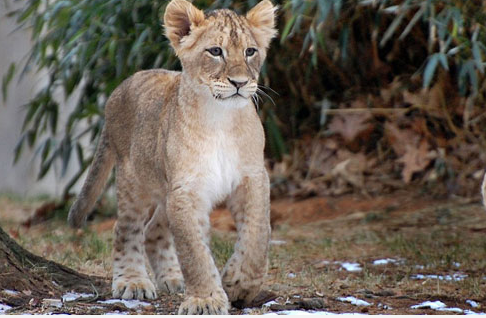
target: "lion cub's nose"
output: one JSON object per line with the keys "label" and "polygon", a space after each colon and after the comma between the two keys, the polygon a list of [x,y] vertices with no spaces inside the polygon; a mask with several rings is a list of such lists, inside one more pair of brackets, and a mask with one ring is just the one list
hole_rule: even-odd
{"label": "lion cub's nose", "polygon": [[233,78],[233,79],[228,77],[228,81],[234,86],[238,89],[244,86],[248,83],[248,81],[247,79],[237,78]]}

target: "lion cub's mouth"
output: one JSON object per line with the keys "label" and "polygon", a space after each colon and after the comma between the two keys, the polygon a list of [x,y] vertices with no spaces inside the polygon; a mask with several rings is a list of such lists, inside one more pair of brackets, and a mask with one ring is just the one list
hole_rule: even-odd
{"label": "lion cub's mouth", "polygon": [[214,95],[215,99],[222,100],[231,100],[239,98],[247,99],[248,98],[242,95],[238,92],[235,93],[229,96],[224,97],[220,94]]}

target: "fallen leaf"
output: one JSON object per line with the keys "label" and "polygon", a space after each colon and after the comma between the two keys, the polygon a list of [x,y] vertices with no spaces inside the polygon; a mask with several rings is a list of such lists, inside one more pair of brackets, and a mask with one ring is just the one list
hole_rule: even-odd
{"label": "fallen leaf", "polygon": [[402,171],[402,178],[404,182],[408,184],[411,180],[414,173],[419,172],[423,170],[428,166],[431,161],[437,157],[436,151],[429,151],[429,145],[424,138],[420,143],[419,148],[415,147],[410,144],[405,144],[406,150],[404,155],[397,160],[397,162],[403,163],[404,167]]}
{"label": "fallen leaf", "polygon": [[366,156],[361,153],[352,156],[338,163],[331,172],[331,175],[337,178],[343,178],[346,182],[359,189],[364,189],[364,176],[363,174],[367,167],[366,162]]}
{"label": "fallen leaf", "polygon": [[367,121],[372,117],[371,112],[361,112],[354,114],[348,114],[344,116],[340,115],[336,115],[332,120],[329,125],[329,130],[334,133],[341,135],[346,142],[351,142],[358,136],[365,131],[369,131],[373,126],[372,124]]}
{"label": "fallen leaf", "polygon": [[385,125],[385,136],[393,149],[397,156],[404,156],[407,151],[407,147],[414,147],[418,145],[420,139],[420,135],[409,129],[400,129],[394,124],[386,120]]}

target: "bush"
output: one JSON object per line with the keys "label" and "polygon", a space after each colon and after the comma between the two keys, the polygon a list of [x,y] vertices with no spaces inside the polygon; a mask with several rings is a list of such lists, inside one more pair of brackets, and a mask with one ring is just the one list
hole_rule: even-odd
{"label": "bush", "polygon": [[[454,84],[460,95],[470,97],[470,101],[484,102],[484,70],[486,6],[482,1],[393,0],[288,0],[280,3],[279,26],[281,37],[273,43],[262,73],[261,83],[279,93],[266,92],[275,99],[275,105],[266,98],[261,106],[261,116],[267,132],[269,157],[278,162],[293,146],[293,142],[306,134],[314,134],[326,128],[328,109],[366,93],[378,94],[379,90],[398,78],[410,91],[434,85],[438,74],[445,74]],[[179,69],[180,65],[174,56],[161,26],[161,16],[168,1],[138,0],[64,0],[52,1],[30,0],[22,9],[10,13],[22,27],[32,27],[33,48],[20,74],[47,68],[49,75],[48,82],[28,104],[23,127],[23,134],[16,148],[15,161],[19,158],[24,146],[35,147],[41,159],[40,179],[46,175],[55,160],[62,161],[63,173],[71,160],[78,160],[81,167],[66,189],[66,193],[88,166],[93,157],[86,157],[79,142],[80,138],[88,134],[94,141],[102,128],[104,102],[115,87],[136,71],[153,68]],[[204,9],[231,7],[243,13],[257,0],[195,0],[195,5]],[[58,126],[58,118],[64,104],[53,97],[60,88],[67,100],[76,90],[81,93],[74,110],[68,110],[69,118],[62,130]],[[3,93],[5,97],[8,83],[19,69],[19,65],[12,65],[3,80]],[[453,121],[462,121],[453,110],[447,109]],[[88,123],[87,128],[80,132],[81,123]]]}

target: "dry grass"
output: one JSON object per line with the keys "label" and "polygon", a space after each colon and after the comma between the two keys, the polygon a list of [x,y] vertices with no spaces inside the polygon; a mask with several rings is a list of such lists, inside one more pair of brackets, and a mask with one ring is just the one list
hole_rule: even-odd
{"label": "dry grass", "polygon": [[[479,204],[447,202],[439,205],[434,204],[412,211],[405,212],[398,209],[387,209],[372,211],[361,211],[297,226],[282,221],[273,228],[273,240],[284,240],[286,244],[273,244],[271,248],[269,273],[266,288],[278,294],[281,300],[291,299],[296,295],[303,297],[320,297],[326,300],[328,311],[338,312],[401,313],[433,313],[427,310],[412,310],[409,306],[427,300],[441,300],[449,306],[471,309],[465,302],[468,298],[485,303],[486,283],[484,270],[486,266],[486,215]],[[73,232],[62,220],[55,220],[25,229],[10,221],[1,223],[22,245],[33,252],[86,273],[107,276],[111,276],[111,265],[112,221],[106,226],[96,220],[88,229]],[[231,254],[235,233],[231,232],[213,231],[212,248],[218,267],[222,267]],[[365,309],[336,301],[337,297],[351,295],[374,304]],[[434,279],[413,279],[413,275],[452,275],[458,273],[468,275],[461,281],[450,281]],[[333,262],[355,262],[361,265],[362,271],[350,272]],[[373,260],[391,258],[402,261],[396,264],[373,265]],[[378,307],[379,302],[394,308],[387,310]],[[267,308],[252,312],[259,313]]]}

